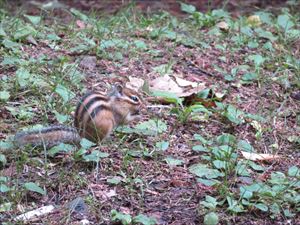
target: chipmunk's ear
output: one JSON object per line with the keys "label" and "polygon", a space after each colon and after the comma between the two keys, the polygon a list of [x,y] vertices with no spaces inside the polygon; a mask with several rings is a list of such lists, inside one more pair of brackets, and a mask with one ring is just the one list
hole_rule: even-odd
{"label": "chipmunk's ear", "polygon": [[119,84],[114,84],[109,92],[109,96],[113,96],[120,97],[123,93],[123,87]]}

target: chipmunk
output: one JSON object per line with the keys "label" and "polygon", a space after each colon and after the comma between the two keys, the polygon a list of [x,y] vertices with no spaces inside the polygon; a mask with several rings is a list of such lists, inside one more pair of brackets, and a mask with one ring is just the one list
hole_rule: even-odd
{"label": "chipmunk", "polygon": [[142,101],[138,93],[131,89],[117,85],[116,85],[105,95],[97,91],[90,92],[83,96],[79,102],[78,102],[74,117],[74,127],[69,127],[61,125],[46,127],[39,130],[27,131],[22,131],[17,133],[14,138],[15,142],[18,146],[22,146],[29,144],[36,146],[44,145],[48,147],[56,145],[60,143],[79,143],[82,137],[96,143],[101,141],[110,135],[116,126],[127,124],[139,117],[139,112],[143,105]]}

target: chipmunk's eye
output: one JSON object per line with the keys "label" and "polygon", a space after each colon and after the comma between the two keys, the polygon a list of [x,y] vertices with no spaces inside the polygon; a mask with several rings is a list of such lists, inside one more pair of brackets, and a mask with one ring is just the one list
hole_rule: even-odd
{"label": "chipmunk's eye", "polygon": [[138,102],[138,97],[133,95],[129,97],[131,98],[130,99],[136,102]]}

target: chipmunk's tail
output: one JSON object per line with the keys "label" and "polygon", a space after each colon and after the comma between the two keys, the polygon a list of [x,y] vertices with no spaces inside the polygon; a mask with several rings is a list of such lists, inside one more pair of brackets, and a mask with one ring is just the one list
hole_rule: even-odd
{"label": "chipmunk's tail", "polygon": [[33,146],[45,146],[49,147],[62,143],[66,143],[75,144],[79,143],[81,138],[80,137],[76,129],[72,127],[70,127],[59,125],[55,125],[57,126],[52,126],[34,130],[28,131],[22,131],[15,134],[14,140],[15,144],[20,147],[29,144]]}

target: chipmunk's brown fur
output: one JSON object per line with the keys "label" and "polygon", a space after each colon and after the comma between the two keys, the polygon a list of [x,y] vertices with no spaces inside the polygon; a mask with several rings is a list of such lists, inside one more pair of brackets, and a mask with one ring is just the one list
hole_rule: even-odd
{"label": "chipmunk's brown fur", "polygon": [[117,84],[106,96],[97,91],[90,92],[83,96],[79,102],[76,109],[74,123],[75,128],[62,126],[50,126],[39,130],[20,132],[15,135],[15,141],[20,146],[28,144],[52,146],[61,143],[78,143],[81,138],[86,138],[94,142],[99,142],[110,135],[114,128],[120,125],[128,123],[138,117],[137,115],[143,104],[137,92],[128,88],[124,88]]}

